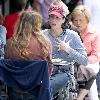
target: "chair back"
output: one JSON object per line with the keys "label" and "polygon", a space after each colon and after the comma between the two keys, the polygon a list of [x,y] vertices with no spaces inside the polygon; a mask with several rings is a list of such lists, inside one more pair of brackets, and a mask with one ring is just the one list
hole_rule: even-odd
{"label": "chair back", "polygon": [[[15,60],[7,59],[3,59],[1,60],[0,61],[0,81],[1,81],[5,84],[7,85],[5,86],[12,88],[14,90],[24,92],[22,91],[27,92],[28,92],[38,97],[38,100],[51,100],[50,86],[49,83],[48,66],[47,61],[41,60]],[[40,89],[39,87],[40,85]]]}

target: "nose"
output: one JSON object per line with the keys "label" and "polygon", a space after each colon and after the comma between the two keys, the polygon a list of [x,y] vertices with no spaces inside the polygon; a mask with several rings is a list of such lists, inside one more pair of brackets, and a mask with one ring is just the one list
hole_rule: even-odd
{"label": "nose", "polygon": [[56,22],[56,18],[54,17],[52,17],[51,19],[50,17],[50,21],[54,23]]}
{"label": "nose", "polygon": [[50,20],[54,21],[56,19],[53,15],[51,18],[50,16]]}
{"label": "nose", "polygon": [[78,20],[77,21],[77,25],[80,25],[81,22]]}

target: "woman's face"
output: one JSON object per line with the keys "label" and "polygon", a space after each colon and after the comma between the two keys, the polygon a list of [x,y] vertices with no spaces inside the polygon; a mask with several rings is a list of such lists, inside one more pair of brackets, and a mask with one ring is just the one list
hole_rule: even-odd
{"label": "woman's face", "polygon": [[59,17],[55,15],[49,15],[49,22],[52,30],[53,29],[57,29],[61,28],[62,23],[64,23],[64,18],[63,17]]}
{"label": "woman's face", "polygon": [[88,23],[86,16],[83,14],[77,14],[75,15],[74,15],[72,20],[73,24],[77,27],[80,32],[82,32],[86,30]]}

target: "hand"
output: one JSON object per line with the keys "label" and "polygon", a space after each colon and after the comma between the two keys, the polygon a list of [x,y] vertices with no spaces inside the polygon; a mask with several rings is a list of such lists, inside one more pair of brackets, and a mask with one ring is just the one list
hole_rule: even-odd
{"label": "hand", "polygon": [[62,50],[68,52],[70,49],[70,45],[69,44],[71,40],[69,40],[66,44],[65,42],[58,39],[57,40],[58,51]]}

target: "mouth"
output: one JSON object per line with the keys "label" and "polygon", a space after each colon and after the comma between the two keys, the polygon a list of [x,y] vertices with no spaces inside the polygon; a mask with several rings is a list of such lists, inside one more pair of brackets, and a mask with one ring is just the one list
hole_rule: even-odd
{"label": "mouth", "polygon": [[53,24],[51,25],[56,26],[56,24]]}
{"label": "mouth", "polygon": [[81,26],[77,26],[75,27],[79,27]]}
{"label": "mouth", "polygon": [[81,28],[81,26],[76,26],[77,28]]}

